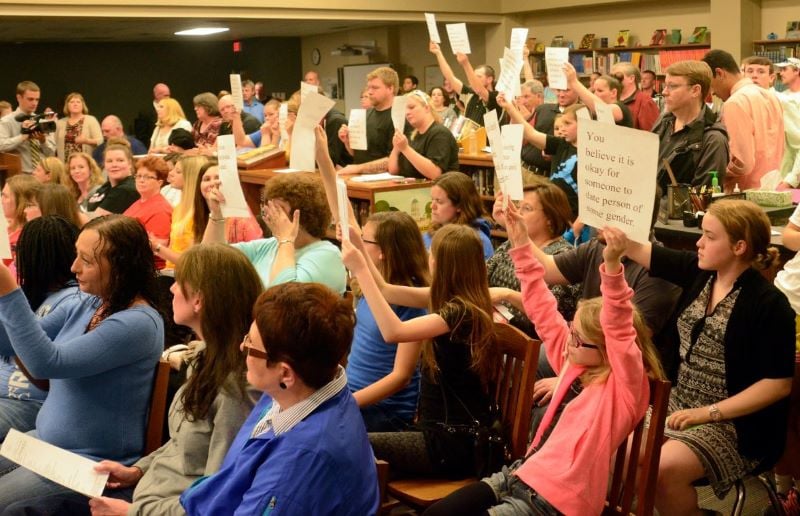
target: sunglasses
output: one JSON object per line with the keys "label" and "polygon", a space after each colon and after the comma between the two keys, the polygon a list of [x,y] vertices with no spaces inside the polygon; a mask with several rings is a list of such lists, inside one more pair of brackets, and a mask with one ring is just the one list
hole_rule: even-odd
{"label": "sunglasses", "polygon": [[572,339],[572,346],[576,348],[587,348],[592,349],[599,350],[599,346],[595,344],[588,343],[582,340],[575,329],[573,323],[569,322],[569,328]]}
{"label": "sunglasses", "polygon": [[243,352],[246,357],[252,357],[265,360],[268,360],[268,356],[266,352],[257,349],[250,346],[251,340],[248,333],[243,337]]}

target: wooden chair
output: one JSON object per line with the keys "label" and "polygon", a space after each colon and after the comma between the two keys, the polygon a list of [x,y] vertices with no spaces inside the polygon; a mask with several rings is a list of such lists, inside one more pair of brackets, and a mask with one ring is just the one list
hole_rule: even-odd
{"label": "wooden chair", "polygon": [[163,433],[164,421],[167,409],[166,404],[169,379],[170,367],[169,363],[161,359],[157,365],[154,378],[154,383],[151,396],[145,440],[144,455],[150,454],[157,449],[163,444]]}
{"label": "wooden chair", "polygon": [[[516,328],[505,323],[495,323],[495,331],[498,347],[502,357],[499,375],[494,390],[494,398],[501,412],[512,461],[523,456],[526,451],[533,400],[533,389],[538,362],[540,342],[531,338]],[[389,482],[386,488],[389,494],[404,504],[420,509],[427,507],[458,489],[476,481],[475,477],[454,481],[450,480],[425,478],[427,479],[406,479]]]}
{"label": "wooden chair", "polygon": [[[652,410],[649,429],[645,430],[643,419],[625,441],[618,448],[613,468],[613,473],[604,515],[626,515],[649,516],[653,514],[655,492],[669,396],[671,385],[669,381],[650,380],[650,403]],[[636,502],[635,512],[630,512],[635,498]]]}
{"label": "wooden chair", "polygon": [[5,185],[5,181],[10,177],[21,173],[22,169],[21,159],[19,155],[14,153],[0,153],[0,189]]}

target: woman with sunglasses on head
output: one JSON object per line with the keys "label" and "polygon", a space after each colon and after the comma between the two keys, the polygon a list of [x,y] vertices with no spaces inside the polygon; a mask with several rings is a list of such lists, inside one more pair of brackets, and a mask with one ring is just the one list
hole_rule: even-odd
{"label": "woman with sunglasses on head", "polygon": [[337,294],[319,283],[291,283],[275,285],[260,296],[253,309],[253,322],[241,345],[246,357],[248,383],[265,393],[234,440],[219,472],[196,482],[181,495],[181,504],[188,515],[270,514],[360,516],[377,513],[379,502],[378,484],[374,457],[355,401],[347,388],[346,374],[339,364],[347,353],[353,336],[354,314],[351,306]]}
{"label": "woman with sunglasses on head", "polygon": [[[480,515],[493,508],[492,514],[547,515],[601,514],[604,505],[611,460],[618,447],[645,415],[649,400],[648,376],[662,379],[663,373],[646,325],[631,301],[633,292],[626,282],[620,260],[624,250],[623,238],[611,230],[605,232],[607,243],[603,253],[604,261],[600,268],[602,297],[580,302],[572,323],[568,323],[557,310],[557,302],[544,280],[545,268],[536,259],[524,220],[513,204],[509,203],[506,218],[508,232],[514,248],[510,251],[521,283],[525,311],[536,327],[549,361],[560,374],[559,385],[525,458],[489,477],[460,489],[429,508],[426,515]],[[583,390],[564,408],[556,426],[552,425],[560,401],[577,378]]]}
{"label": "woman with sunglasses on head", "polygon": [[389,157],[388,169],[390,173],[414,178],[435,179],[445,172],[458,169],[458,146],[452,133],[440,123],[439,115],[435,111],[427,94],[419,89],[406,93],[406,119],[413,129],[409,139],[397,129],[392,140],[393,147]]}
{"label": "woman with sunglasses on head", "polygon": [[[34,378],[50,378],[50,390],[37,418],[35,435],[43,441],[95,460],[109,458],[129,465],[141,456],[154,372],[163,349],[164,331],[163,320],[157,308],[159,296],[152,254],[147,251],[147,235],[139,222],[119,214],[91,220],[82,230],[76,242],[77,257],[72,266],[82,292],[89,294],[78,303],[54,311],[38,321],[7,267],[0,265],[0,320],[6,331],[0,334],[0,353],[17,355]],[[2,458],[0,462],[0,508],[14,502],[68,490]]]}
{"label": "woman with sunglasses on head", "polygon": [[713,203],[704,216],[697,252],[674,250],[655,245],[627,242],[625,255],[649,270],[651,275],[665,279],[683,288],[675,322],[680,354],[676,382],[671,390],[665,432],[666,442],[662,445],[655,504],[660,514],[695,514],[699,511],[694,483],[700,479],[707,479],[716,495],[722,499],[737,480],[754,471],[769,469],[780,459],[785,441],[795,354],[795,314],[785,296],[761,274],[778,256],[777,249],[770,246],[770,222],[763,209],[750,201],[726,200]]}
{"label": "woman with sunglasses on head", "polygon": [[234,437],[252,409],[256,399],[245,381],[245,361],[239,349],[241,335],[249,330],[252,306],[262,290],[257,274],[247,259],[238,251],[220,244],[194,246],[183,254],[176,267],[172,302],[175,323],[189,326],[200,340],[196,342],[198,351],[189,362],[188,379],[175,395],[168,416],[170,440],[157,450],[130,466],[104,459],[95,468],[98,472],[110,474],[103,496],[89,500],[84,496],[76,493],[46,497],[32,502],[21,502],[6,510],[4,516],[19,514],[69,514],[73,516],[86,514],[123,515],[130,514],[147,515],[182,514],[179,498],[182,492],[201,476],[218,471]]}

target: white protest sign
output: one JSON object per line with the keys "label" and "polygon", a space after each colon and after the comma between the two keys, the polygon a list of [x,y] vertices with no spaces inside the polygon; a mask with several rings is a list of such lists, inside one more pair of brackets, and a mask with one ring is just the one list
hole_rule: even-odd
{"label": "white protest sign", "polygon": [[[496,110],[490,110],[485,113],[483,117],[487,136],[489,140],[494,167],[499,179],[500,171],[502,167],[501,157],[503,144],[502,136]],[[503,209],[507,208],[507,196],[505,196],[503,202]],[[500,182],[501,190],[505,195],[504,185]]]}
{"label": "white protest sign", "polygon": [[288,143],[289,136],[286,125],[288,116],[288,103],[282,102],[279,108],[279,127],[281,142],[281,148],[285,148],[287,141]]}
{"label": "white protest sign", "polygon": [[25,434],[11,428],[0,448],[0,454],[10,460],[41,476],[70,489],[90,497],[97,497],[101,496],[105,487],[109,474],[96,472],[94,468],[98,463]]}
{"label": "white protest sign", "polygon": [[0,216],[0,227],[0,259],[12,259],[13,255],[12,257],[8,232],[8,221],[4,216]]}
{"label": "white protest sign", "polygon": [[599,228],[607,225],[622,229],[630,239],[642,243],[648,242],[653,208],[656,182],[659,141],[657,134],[590,120],[581,120],[578,130],[578,181],[579,217],[585,224]]}
{"label": "white protest sign", "polygon": [[451,48],[453,53],[471,54],[471,50],[467,30],[465,23],[459,23],[457,24],[446,24],[446,28]]}
{"label": "white protest sign", "polygon": [[391,115],[394,128],[402,133],[404,132],[406,118],[405,116],[407,101],[407,96],[399,95],[394,97],[391,111]]}
{"label": "white protest sign", "polygon": [[569,49],[564,47],[546,47],[545,54],[548,82],[550,87],[554,89],[567,89],[567,80],[563,70],[563,65],[568,61]]}
{"label": "white protest sign", "polygon": [[321,120],[334,105],[334,101],[314,91],[308,93],[300,105],[292,132],[291,145],[290,168],[307,171],[312,171],[316,170],[315,157],[315,148],[316,136],[314,130]]}
{"label": "white protest sign", "polygon": [[519,75],[522,67],[522,62],[509,48],[505,48],[503,57],[500,61],[500,77],[497,83],[497,91],[505,94],[507,99],[513,99],[516,95],[520,85]]}
{"label": "white protest sign", "polygon": [[220,190],[226,201],[220,205],[222,213],[225,218],[234,217],[250,217],[250,212],[243,193],[238,173],[237,156],[234,137],[233,135],[221,135],[216,139],[220,186]]}
{"label": "white protest sign", "polygon": [[243,109],[243,98],[241,78],[240,74],[230,74],[231,96],[234,104],[240,113]]}
{"label": "white protest sign", "polygon": [[510,49],[513,53],[521,58],[523,57],[523,48],[526,44],[528,32],[528,28],[513,28],[511,32],[510,43]]}
{"label": "white protest sign", "polygon": [[342,241],[346,240],[349,241],[349,215],[348,210],[349,198],[347,192],[347,187],[345,181],[342,179],[336,179],[337,195],[337,203],[339,222],[342,233]]}
{"label": "white protest sign", "polygon": [[523,187],[521,171],[521,155],[523,135],[523,126],[520,124],[509,124],[502,127],[501,133],[502,139],[501,167],[498,169],[499,175],[498,179],[505,198],[506,196],[512,200],[523,200]]}
{"label": "white protest sign", "polygon": [[366,109],[351,109],[348,124],[349,141],[351,149],[356,150],[367,150],[366,115]]}
{"label": "white protest sign", "polygon": [[319,87],[315,85],[310,84],[303,81],[301,81],[300,84],[301,99],[301,103],[303,102],[309,93],[319,93]]}
{"label": "white protest sign", "polygon": [[431,13],[424,13],[429,34],[430,40],[440,45],[441,40],[436,23],[435,15]]}
{"label": "white protest sign", "polygon": [[606,104],[602,102],[595,101],[595,109],[597,121],[608,124],[614,125],[616,124],[613,113],[612,106],[611,104]]}

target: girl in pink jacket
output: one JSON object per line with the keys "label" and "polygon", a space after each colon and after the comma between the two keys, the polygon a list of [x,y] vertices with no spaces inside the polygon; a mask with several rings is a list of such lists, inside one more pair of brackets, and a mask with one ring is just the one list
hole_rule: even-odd
{"label": "girl in pink jacket", "polygon": [[[606,227],[603,231],[607,244],[604,250],[604,263],[600,268],[602,297],[580,302],[573,323],[567,323],[557,310],[557,303],[543,280],[544,268],[536,259],[522,219],[513,204],[509,203],[507,215],[509,238],[515,247],[511,252],[522,287],[523,304],[541,339],[549,361],[560,374],[549,408],[524,459],[481,481],[461,489],[429,508],[425,515],[454,514],[533,515],[599,515],[603,510],[612,455],[645,414],[649,399],[648,375],[662,379],[663,373],[646,327],[631,301],[633,290],[626,284],[620,259],[624,249],[624,237],[619,230]],[[554,416],[566,392],[577,378],[582,388],[581,393],[565,406],[555,425]]]}

